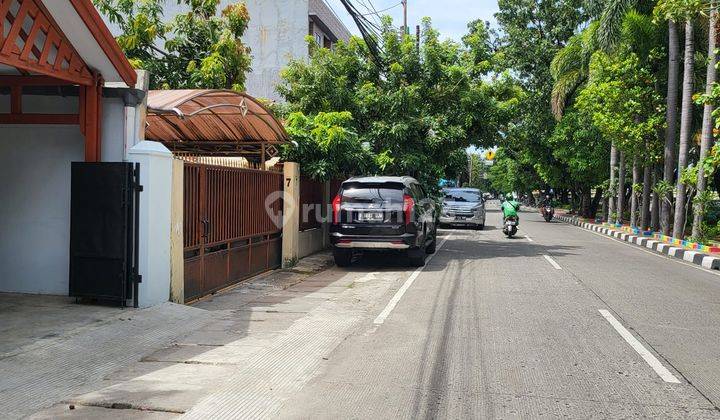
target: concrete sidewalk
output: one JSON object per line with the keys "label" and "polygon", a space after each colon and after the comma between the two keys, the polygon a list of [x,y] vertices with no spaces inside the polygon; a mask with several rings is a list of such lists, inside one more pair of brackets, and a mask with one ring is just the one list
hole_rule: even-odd
{"label": "concrete sidewalk", "polygon": [[[138,309],[76,304],[72,298],[57,296],[0,294],[0,333],[3,338],[0,349],[0,417],[12,419],[35,414],[39,418],[55,418],[67,416],[93,418],[117,417],[126,418],[149,415],[163,417],[184,411],[192,405],[193,397],[201,398],[207,385],[218,385],[230,371],[224,366],[238,364],[260,346],[249,345],[233,351],[225,345],[252,334],[261,343],[256,326],[287,327],[295,315],[282,316],[271,310],[262,315],[251,309],[266,305],[279,309],[290,306],[290,300],[282,292],[328,267],[332,259],[327,252],[304,258],[294,269],[273,271],[256,277],[218,295],[202,300],[191,306],[167,303],[146,309]],[[152,408],[158,411],[145,413],[122,409],[129,407]]]}
{"label": "concrete sidewalk", "polygon": [[235,418],[241,414],[261,416],[276,412],[284,401],[311,379],[324,357],[344,339],[356,323],[361,321],[382,295],[401,278],[407,275],[409,268],[402,266],[381,269],[382,273],[372,273],[372,283],[366,269],[352,270],[324,269],[331,265],[330,253],[321,253],[304,259],[293,269],[276,271],[241,284],[237,287],[196,303],[186,310],[202,313],[204,321],[200,327],[188,324],[185,333],[145,354],[96,383],[94,388],[60,398],[61,402],[35,413],[31,418],[104,418],[108,417],[133,418],[168,418],[184,415],[196,418]]}

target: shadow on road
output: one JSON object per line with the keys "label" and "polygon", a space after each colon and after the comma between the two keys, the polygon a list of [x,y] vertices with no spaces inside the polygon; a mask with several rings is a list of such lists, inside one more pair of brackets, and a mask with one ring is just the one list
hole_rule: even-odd
{"label": "shadow on road", "polygon": [[526,242],[523,234],[510,239],[503,237],[496,240],[476,240],[465,238],[456,238],[452,237],[448,239],[443,248],[444,250],[454,252],[455,256],[450,258],[461,258],[465,260],[477,260],[497,258],[536,257],[545,254],[552,254],[553,256],[576,255],[577,246],[556,245],[548,246],[532,242]]}

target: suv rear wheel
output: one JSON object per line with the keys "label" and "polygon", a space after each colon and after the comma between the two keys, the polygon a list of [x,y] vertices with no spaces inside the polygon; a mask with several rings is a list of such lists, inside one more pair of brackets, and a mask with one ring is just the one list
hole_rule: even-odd
{"label": "suv rear wheel", "polygon": [[346,267],[351,265],[352,259],[352,250],[346,249],[337,249],[337,248],[333,250],[333,255],[335,264],[339,267]]}
{"label": "suv rear wheel", "polygon": [[433,237],[432,243],[431,241],[426,247],[425,252],[428,254],[433,254],[436,252],[437,238],[437,231]]}
{"label": "suv rear wheel", "polygon": [[425,261],[426,253],[424,248],[417,248],[415,249],[409,249],[407,252],[408,261],[410,265],[416,267],[420,267],[425,265]]}

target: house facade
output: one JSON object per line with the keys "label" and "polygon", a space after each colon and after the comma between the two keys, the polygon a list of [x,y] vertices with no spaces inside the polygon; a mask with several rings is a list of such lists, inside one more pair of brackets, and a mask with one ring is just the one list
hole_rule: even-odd
{"label": "house facade", "polygon": [[[169,272],[170,218],[170,189],[163,186],[163,180],[171,179],[171,153],[160,144],[141,141],[145,123],[141,110],[146,97],[146,77],[133,69],[90,0],[0,0],[0,168],[0,193],[4,198],[0,200],[0,292],[62,295],[73,294],[73,278],[87,279],[84,289],[91,289],[99,284],[115,282],[119,272],[129,276],[128,270],[107,257],[115,251],[106,240],[114,227],[113,216],[100,197],[104,195],[125,208],[120,194],[111,194],[113,186],[96,179],[89,179],[97,194],[75,199],[76,168],[143,167],[138,181],[146,188],[139,196],[136,216],[115,231],[128,238],[129,224],[138,225],[139,249],[134,253],[138,276],[145,279],[131,295],[141,297],[137,305],[148,306],[168,300]],[[80,220],[84,226],[93,228],[92,235],[72,225],[73,214],[88,214],[96,223]]]}

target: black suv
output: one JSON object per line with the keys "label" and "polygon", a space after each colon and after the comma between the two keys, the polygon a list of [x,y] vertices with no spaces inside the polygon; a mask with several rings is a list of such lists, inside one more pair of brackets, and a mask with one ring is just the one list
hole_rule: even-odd
{"label": "black suv", "polygon": [[332,202],[332,222],[330,226],[330,235],[335,261],[338,266],[347,266],[351,263],[354,250],[401,250],[406,253],[411,265],[416,266],[424,265],[426,254],[434,253],[436,246],[438,213],[436,204],[425,192],[419,183],[413,177],[356,177],[344,181]]}

